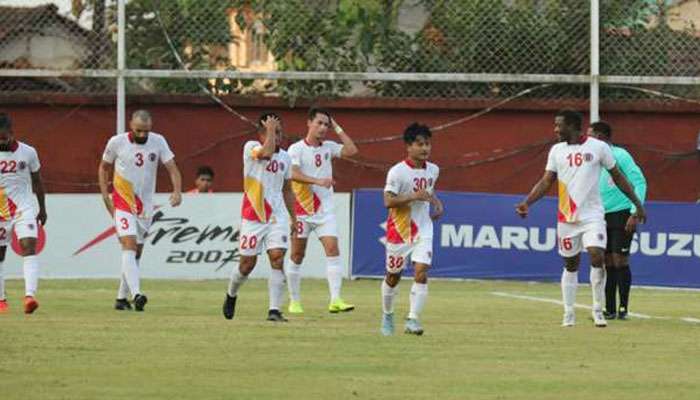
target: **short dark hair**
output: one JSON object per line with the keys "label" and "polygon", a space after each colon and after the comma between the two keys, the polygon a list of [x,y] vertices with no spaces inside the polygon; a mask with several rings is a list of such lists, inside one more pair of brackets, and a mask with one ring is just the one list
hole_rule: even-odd
{"label": "short dark hair", "polygon": [[5,113],[0,113],[0,130],[10,130],[12,127],[12,123],[11,119],[9,115]]}
{"label": "short dark hair", "polygon": [[325,115],[330,119],[332,118],[330,113],[328,110],[321,108],[315,107],[313,107],[309,109],[308,114],[308,120],[313,120],[316,116],[317,114],[321,114]]}
{"label": "short dark hair", "polygon": [[558,117],[563,117],[564,121],[567,125],[573,126],[575,128],[580,131],[582,127],[583,118],[582,114],[576,111],[570,110],[561,110],[555,115]]}
{"label": "short dark hair", "polygon": [[597,121],[599,122],[592,123],[590,126],[593,131],[609,139],[612,137],[612,129],[610,125],[606,122],[604,121]]}
{"label": "short dark hair", "polygon": [[421,136],[426,139],[430,139],[432,137],[432,133],[429,127],[418,123],[414,122],[406,128],[403,135],[403,139],[406,144],[411,144],[416,141],[417,137]]}
{"label": "short dark hair", "polygon": [[274,117],[278,119],[281,119],[276,113],[272,112],[263,112],[258,119],[257,126],[257,127],[259,131],[264,130],[263,122],[270,117]]}
{"label": "short dark hair", "polygon": [[197,177],[201,176],[202,175],[208,175],[214,178],[214,170],[209,166],[199,166],[197,170]]}

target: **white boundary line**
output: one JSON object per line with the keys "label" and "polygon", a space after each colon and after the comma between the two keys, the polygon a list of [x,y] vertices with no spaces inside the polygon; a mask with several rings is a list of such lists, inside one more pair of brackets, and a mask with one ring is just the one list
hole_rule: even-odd
{"label": "white boundary line", "polygon": [[[519,299],[524,300],[548,303],[563,306],[563,302],[558,300],[546,298],[525,295],[521,295],[502,292],[491,292],[492,295],[502,297]],[[664,316],[654,316],[643,314],[630,312],[629,315],[641,319],[648,319],[671,320],[676,318]],[[700,323],[700,319],[689,317],[685,317],[683,318],[679,318],[679,320],[690,323]],[[591,306],[576,303],[575,306],[577,308],[591,310]]]}

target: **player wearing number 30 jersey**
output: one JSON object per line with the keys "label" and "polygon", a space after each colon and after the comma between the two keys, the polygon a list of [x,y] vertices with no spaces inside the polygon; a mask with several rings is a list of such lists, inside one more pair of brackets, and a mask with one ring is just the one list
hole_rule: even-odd
{"label": "player wearing number 30 jersey", "polygon": [[[394,299],[397,294],[402,271],[410,258],[415,267],[414,281],[410,294],[410,311],[406,321],[405,332],[409,334],[423,335],[423,329],[418,318],[428,297],[427,272],[432,263],[433,251],[433,221],[443,213],[443,205],[435,194],[435,185],[439,175],[439,168],[428,160],[431,149],[431,132],[427,126],[414,123],[404,131],[404,141],[407,147],[408,157],[391,168],[388,174],[384,194],[384,203],[389,211],[387,222],[386,249],[386,274],[381,286],[383,312],[381,326],[382,335],[388,336],[394,334]],[[434,214],[430,215],[431,204],[434,208]]]}
{"label": "player wearing number 30 jersey", "polygon": [[[170,206],[178,206],[181,201],[181,177],[174,160],[174,156],[165,138],[161,135],[150,131],[153,122],[150,115],[145,109],[134,112],[130,123],[131,127],[130,132],[113,136],[107,143],[98,172],[100,187],[105,205],[112,218],[122,247],[122,270],[115,308],[119,310],[132,309],[126,297],[131,291],[136,311],[142,311],[147,299],[140,289],[139,262],[142,251],[144,238],[151,224],[154,209],[153,198],[155,191],[158,166],[163,163],[169,173],[174,191],[170,197]],[[109,175],[114,166],[113,189],[110,197],[108,189]]]}
{"label": "player wearing number 30 jersey", "polygon": [[516,212],[523,217],[527,216],[529,206],[541,198],[556,180],[558,181],[558,195],[557,230],[560,255],[564,258],[565,264],[561,281],[564,304],[564,316],[562,326],[569,327],[575,324],[574,308],[580,260],[580,252],[585,248],[591,259],[590,279],[593,300],[592,315],[596,327],[603,327],[607,325],[602,309],[605,298],[604,288],[605,284],[604,255],[606,244],[606,227],[603,208],[600,196],[599,179],[602,169],[608,170],[615,183],[638,208],[636,216],[642,223],[645,219],[644,210],[632,187],[616,165],[613,155],[608,145],[597,139],[587,136],[581,132],[582,117],[578,113],[571,111],[560,111],[555,118],[555,133],[561,138],[561,143],[555,144],[550,150],[544,175],[532,190],[525,200],[516,206]]}
{"label": "player wearing number 30 jersey", "polygon": [[[35,298],[38,285],[39,265],[36,252],[39,224],[44,225],[47,220],[44,201],[44,190],[39,171],[40,165],[36,149],[26,144],[15,140],[12,128],[12,122],[9,116],[5,114],[0,114],[0,314],[7,311],[2,270],[7,247],[10,242],[13,229],[18,239],[23,257],[23,266],[25,285],[24,312],[28,314],[33,313],[39,305]],[[36,195],[39,206],[37,210],[32,194]]]}
{"label": "player wearing number 30 jersey", "polygon": [[250,140],[243,147],[244,191],[241,212],[241,226],[239,240],[240,261],[238,266],[233,268],[223,308],[224,317],[231,320],[235,314],[235,307],[239,290],[255,267],[258,255],[265,249],[267,253],[272,267],[268,283],[269,297],[268,321],[281,322],[287,321],[280,310],[284,295],[285,276],[283,270],[284,258],[295,218],[293,212],[294,197],[291,187],[291,160],[288,154],[278,146],[282,138],[282,130],[279,117],[272,113],[265,113],[260,117],[258,127],[259,140]]}

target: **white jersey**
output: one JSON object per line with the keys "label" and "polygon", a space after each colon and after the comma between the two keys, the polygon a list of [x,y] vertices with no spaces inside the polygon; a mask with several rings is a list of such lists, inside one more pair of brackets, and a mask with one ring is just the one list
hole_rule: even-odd
{"label": "white jersey", "polygon": [[[387,242],[394,244],[411,243],[419,239],[424,240],[430,240],[433,236],[433,224],[430,214],[430,203],[426,201],[413,201],[403,206],[390,209],[387,221]],[[424,190],[434,194],[434,187],[439,175],[439,167],[435,164],[429,162],[422,168],[417,168],[409,159],[396,164],[389,170],[384,191],[398,195],[402,195]]]}
{"label": "white jersey", "polygon": [[279,149],[269,158],[260,158],[259,154],[262,149],[262,144],[258,141],[249,141],[244,145],[243,156],[244,194],[241,213],[243,220],[253,221],[261,223],[288,221],[288,212],[285,206],[283,195],[283,186],[285,180],[291,179],[291,159],[286,151]]}
{"label": "white jersey", "polygon": [[[341,156],[343,145],[333,141],[323,141],[320,146],[312,146],[305,140],[301,140],[290,146],[288,151],[292,161],[292,165],[298,166],[304,175],[318,179],[333,178],[332,159]],[[296,198],[295,211],[296,215],[302,217],[318,214],[328,214],[334,212],[333,188],[326,188],[316,185],[297,182],[293,182],[292,187]]]}
{"label": "white jersey", "polygon": [[138,217],[147,219],[152,217],[153,205],[153,197],[156,186],[157,170],[160,163],[165,163],[173,159],[174,155],[170,149],[166,140],[162,135],[149,131],[146,143],[140,145],[134,141],[131,133],[125,133],[113,136],[108,142],[103,155],[104,161],[115,165],[112,196],[115,209],[131,213]]}
{"label": "white jersey", "polygon": [[610,147],[604,142],[588,136],[581,136],[579,143],[573,144],[563,142],[553,145],[549,152],[546,170],[557,174],[558,182],[558,221],[564,223],[573,223],[586,222],[604,219],[604,211],[600,195],[599,181],[602,168],[609,170],[615,166],[615,160]]}
{"label": "white jersey", "polygon": [[35,208],[35,204],[33,196],[31,174],[37,172],[40,168],[40,164],[36,150],[32,147],[21,142],[15,141],[10,144],[10,151],[0,151],[0,221],[8,221],[20,216],[24,212],[30,212],[36,213]]}

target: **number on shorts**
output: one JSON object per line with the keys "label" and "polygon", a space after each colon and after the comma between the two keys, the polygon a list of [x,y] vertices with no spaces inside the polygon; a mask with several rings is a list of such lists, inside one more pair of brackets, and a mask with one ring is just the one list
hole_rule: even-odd
{"label": "number on shorts", "polygon": [[321,167],[322,163],[322,158],[321,154],[316,154],[315,157],[315,163],[316,167]]}
{"label": "number on shorts", "polygon": [[129,222],[127,218],[122,218],[120,219],[121,225],[121,229],[125,230],[129,229]]}
{"label": "number on shorts", "polygon": [[6,240],[7,236],[7,232],[6,228],[2,227],[1,229],[0,227],[0,240]]}
{"label": "number on shorts", "polygon": [[388,265],[389,269],[398,269],[402,267],[404,263],[404,257],[398,256],[394,256],[390,255],[389,257],[388,255]]}
{"label": "number on shorts", "polygon": [[304,230],[304,225],[302,221],[297,221],[295,226],[297,235],[299,235],[303,234]]}
{"label": "number on shorts", "polygon": [[561,240],[560,247],[561,249],[566,250],[571,250],[573,246],[571,239],[572,238],[564,238]]}
{"label": "number on shorts", "polygon": [[143,154],[141,153],[136,153],[135,158],[136,156],[136,160],[135,165],[139,167],[143,166],[144,164]]}
{"label": "number on shorts", "polygon": [[241,248],[242,250],[251,249],[255,249],[257,245],[257,237],[253,235],[254,236],[250,236],[244,235],[242,236],[241,237]]}

